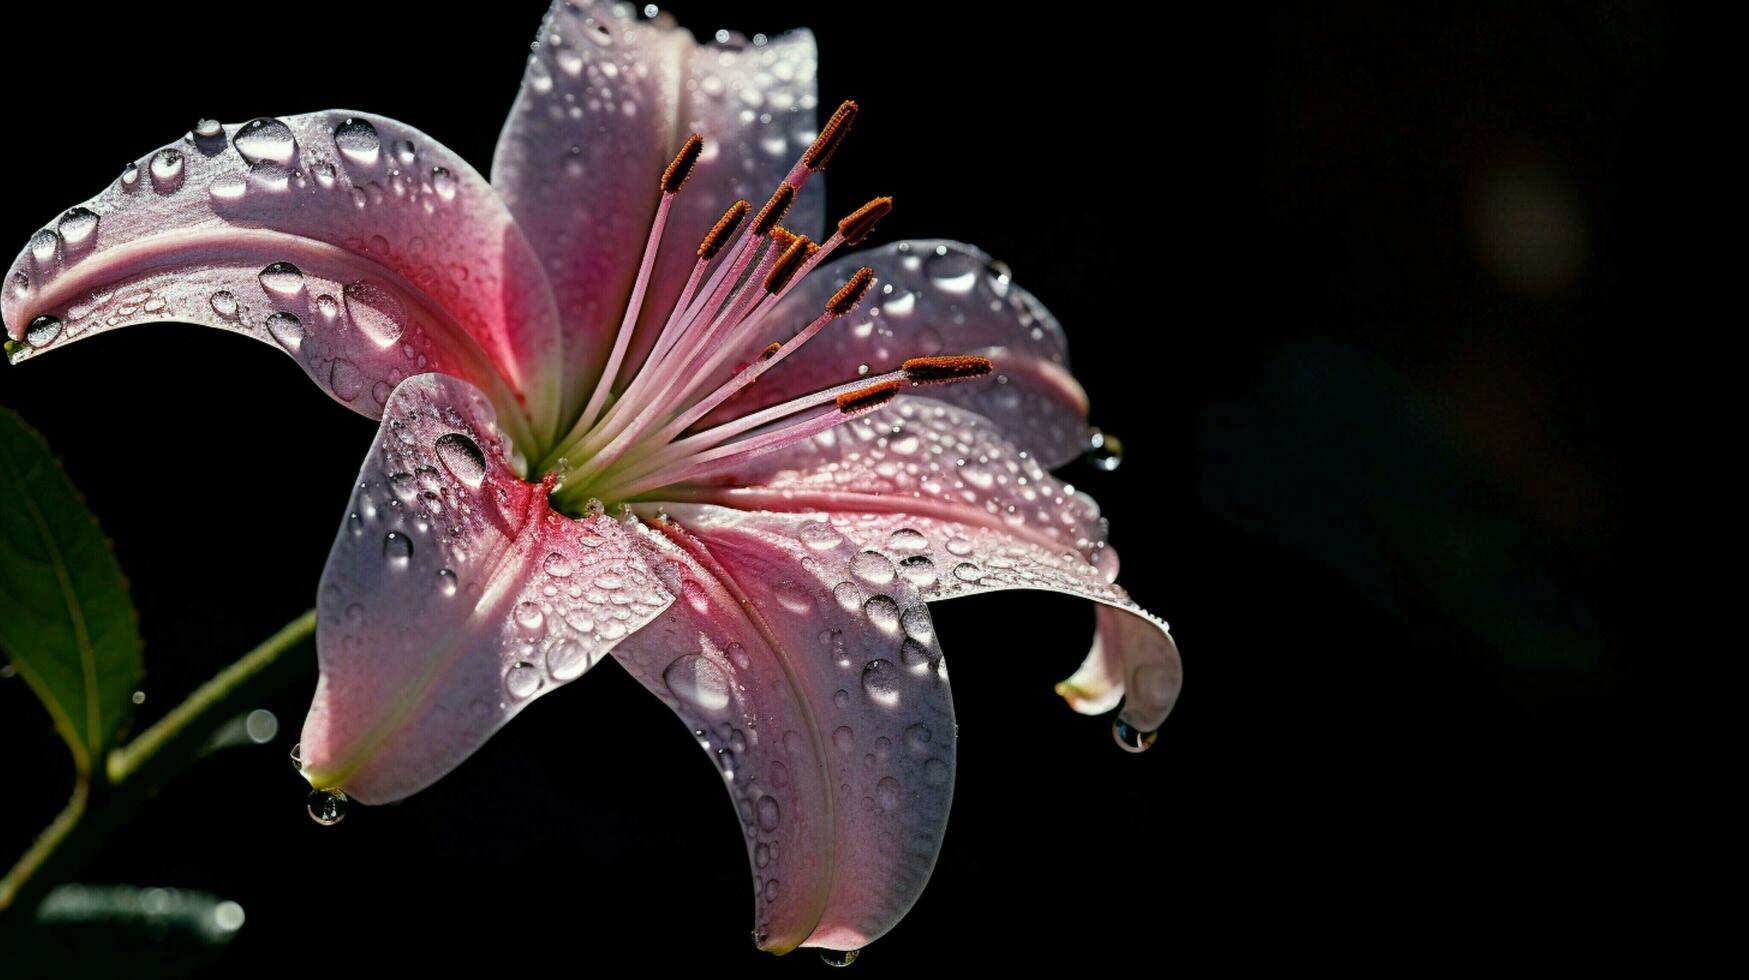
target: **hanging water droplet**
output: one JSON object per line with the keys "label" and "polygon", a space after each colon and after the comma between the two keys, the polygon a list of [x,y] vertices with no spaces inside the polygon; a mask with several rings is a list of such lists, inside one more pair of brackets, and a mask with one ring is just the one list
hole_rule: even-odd
{"label": "hanging water droplet", "polygon": [[[304,333],[300,319],[294,314],[281,311],[273,314],[266,319],[266,326],[273,339],[288,352],[295,354],[300,348]],[[233,299],[232,308],[234,313],[235,304]]]}
{"label": "hanging water droplet", "polygon": [[290,262],[278,261],[265,266],[258,275],[259,282],[267,292],[285,295],[292,295],[302,290],[304,286],[304,277],[300,269]]}
{"label": "hanging water droplet", "polygon": [[861,950],[821,950],[820,955],[822,962],[831,967],[838,968],[849,967],[858,957]]}
{"label": "hanging water droplet", "polygon": [[155,154],[149,164],[150,175],[155,189],[161,193],[169,193],[180,187],[184,175],[185,163],[183,155],[179,150],[165,147]]}
{"label": "hanging water droplet", "polygon": [[898,705],[900,698],[900,669],[890,661],[883,659],[875,659],[865,665],[861,679],[863,689],[870,699],[883,706],[894,707]]}
{"label": "hanging water droplet", "polygon": [[323,826],[332,826],[342,821],[347,813],[349,801],[347,795],[339,789],[312,789],[306,800],[307,811],[314,821]]}
{"label": "hanging water droplet", "polygon": [[469,437],[460,433],[448,433],[435,440],[435,451],[441,463],[459,480],[471,487],[478,488],[483,482],[486,470],[486,459],[480,447]]}
{"label": "hanging water droplet", "polygon": [[1114,718],[1112,725],[1112,734],[1117,744],[1127,752],[1136,753],[1143,752],[1153,745],[1157,737],[1157,731],[1145,731],[1133,726],[1119,718]]}
{"label": "hanging water droplet", "polygon": [[376,129],[369,121],[349,117],[336,127],[333,135],[337,146],[342,155],[351,162],[367,166],[374,166],[380,158],[381,141]]}
{"label": "hanging water droplet", "polygon": [[381,347],[389,347],[398,340],[406,328],[407,313],[403,304],[393,291],[372,280],[359,280],[346,285],[343,290],[343,301],[348,314],[356,325]]}
{"label": "hanging water droplet", "polygon": [[25,339],[29,346],[33,348],[41,348],[51,343],[60,336],[62,329],[62,321],[56,317],[49,315],[41,315],[31,320],[27,327]]}
{"label": "hanging water droplet", "polygon": [[413,550],[413,543],[407,535],[397,531],[390,531],[385,535],[382,548],[384,558],[388,560],[391,566],[397,568],[404,568],[409,564]]}
{"label": "hanging water droplet", "polygon": [[232,144],[244,159],[252,164],[263,160],[281,164],[289,164],[296,152],[296,143],[290,127],[281,120],[269,118],[256,118],[241,126],[233,136]]}
{"label": "hanging water droplet", "polygon": [[1087,445],[1083,453],[1083,459],[1097,469],[1108,472],[1118,470],[1123,458],[1123,448],[1120,440],[1095,428],[1090,433]]}
{"label": "hanging water droplet", "polygon": [[729,706],[730,698],[728,678],[717,664],[702,656],[693,654],[677,658],[664,672],[664,682],[676,697],[707,711],[719,711]]}
{"label": "hanging water droplet", "polygon": [[193,129],[193,134],[197,137],[204,139],[210,139],[221,135],[223,131],[222,124],[215,119],[204,118],[197,121]]}
{"label": "hanging water droplet", "polygon": [[57,223],[57,230],[63,242],[70,246],[76,246],[85,242],[98,229],[99,217],[95,212],[83,207],[75,207],[64,213]]}
{"label": "hanging water droplet", "polygon": [[214,312],[226,319],[232,319],[237,316],[239,307],[236,298],[230,291],[221,290],[213,293],[209,299],[209,303]]}
{"label": "hanging water droplet", "polygon": [[289,754],[289,758],[294,770],[302,772],[303,764],[301,757],[301,743],[295,743],[291,749]]}
{"label": "hanging water droplet", "polygon": [[529,698],[543,686],[544,681],[539,670],[532,664],[524,662],[517,662],[505,673],[505,688],[512,697],[519,700]]}

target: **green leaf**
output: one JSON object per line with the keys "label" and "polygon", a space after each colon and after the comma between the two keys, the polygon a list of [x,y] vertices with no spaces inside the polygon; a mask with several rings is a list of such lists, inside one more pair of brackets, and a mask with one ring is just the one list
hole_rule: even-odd
{"label": "green leaf", "polygon": [[72,752],[80,773],[103,773],[102,761],[144,672],[135,614],[119,564],[77,491],[39,435],[10,410],[0,409],[0,648],[43,703]]}

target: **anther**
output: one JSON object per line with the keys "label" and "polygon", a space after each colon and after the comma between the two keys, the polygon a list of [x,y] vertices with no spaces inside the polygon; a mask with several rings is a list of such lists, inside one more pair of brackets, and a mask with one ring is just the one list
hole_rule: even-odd
{"label": "anther", "polygon": [[845,316],[856,308],[873,283],[873,270],[869,267],[862,267],[850,277],[849,281],[828,300],[824,311],[833,318]]}
{"label": "anther", "polygon": [[754,235],[764,235],[770,232],[785,216],[793,203],[795,195],[795,188],[787,183],[780,186],[757,216],[753,229]]}
{"label": "anther", "polygon": [[837,109],[820,132],[817,138],[803,157],[803,164],[808,170],[817,172],[825,168],[830,159],[847,136],[859,108],[856,102],[847,99]]}
{"label": "anther", "polygon": [[851,414],[884,404],[895,397],[903,386],[902,382],[894,380],[879,383],[839,395],[835,400],[839,413]]}
{"label": "anther", "polygon": [[702,241],[697,250],[698,257],[702,260],[708,261],[716,256],[726,244],[745,218],[750,209],[750,204],[745,200],[739,200],[730,206]]}
{"label": "anther", "polygon": [[892,197],[880,197],[872,200],[838,222],[838,230],[845,244],[856,244],[868,236],[876,226],[893,208]]}
{"label": "anther", "polygon": [[666,194],[677,194],[690,175],[702,151],[703,143],[702,137],[695,133],[689,137],[679,152],[663,173],[661,181],[661,190]]}
{"label": "anther", "polygon": [[775,356],[777,352],[782,348],[782,343],[774,341],[765,348],[760,355],[760,360],[768,360]]}
{"label": "anther", "polygon": [[774,295],[781,292],[809,257],[811,247],[816,248],[806,236],[796,236],[774,263],[766,277],[764,287],[767,292]]}
{"label": "anther", "polygon": [[781,226],[776,226],[768,233],[773,247],[779,256],[801,237]]}
{"label": "anther", "polygon": [[993,370],[993,363],[987,358],[971,355],[944,355],[912,358],[903,362],[901,368],[910,382],[917,385],[946,383],[985,376]]}

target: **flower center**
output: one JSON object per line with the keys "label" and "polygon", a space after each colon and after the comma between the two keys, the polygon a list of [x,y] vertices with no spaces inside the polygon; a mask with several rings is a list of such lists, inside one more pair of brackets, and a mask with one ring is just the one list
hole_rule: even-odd
{"label": "flower center", "polygon": [[667,486],[709,478],[811,437],[890,402],[905,386],[954,382],[990,374],[991,362],[971,355],[907,359],[898,370],[860,378],[775,405],[702,425],[703,420],[833,322],[853,311],[875,282],[871,268],[859,268],[829,299],[820,315],[787,340],[773,343],[717,384],[729,359],[761,337],[777,304],[838,247],[862,241],[892,208],[891,198],[876,198],[843,219],[823,244],[790,232],[780,224],[810,174],[822,170],[848,134],[858,107],[848,100],[840,106],[749,225],[750,202],[734,201],[699,245],[693,271],[643,361],[618,393],[613,392],[638,322],[668,214],[703,149],[701,137],[691,136],[661,176],[661,195],[627,309],[602,375],[578,420],[535,469],[546,478],[555,508],[577,515],[600,505],[646,497]]}

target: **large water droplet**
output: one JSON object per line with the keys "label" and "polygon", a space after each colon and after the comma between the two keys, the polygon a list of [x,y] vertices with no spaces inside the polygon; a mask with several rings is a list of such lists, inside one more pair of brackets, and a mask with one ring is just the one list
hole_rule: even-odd
{"label": "large water droplet", "polygon": [[892,581],[895,571],[892,562],[879,552],[865,551],[859,553],[852,559],[850,569],[856,577],[871,585],[884,585]]}
{"label": "large water droplet", "polygon": [[977,283],[980,262],[970,254],[941,245],[926,259],[925,272],[936,287],[950,293],[963,294],[971,291]]}
{"label": "large water droplet", "polygon": [[900,617],[900,610],[898,604],[892,597],[885,595],[876,595],[867,600],[863,607],[864,614],[875,627],[884,631],[891,632],[898,628]]}
{"label": "large water droplet", "polygon": [[273,314],[266,319],[266,326],[270,334],[277,343],[289,352],[296,353],[300,348],[304,333],[300,319],[294,314],[281,311]]}
{"label": "large water droplet", "polygon": [[86,242],[97,230],[99,223],[99,217],[95,212],[83,207],[75,207],[64,213],[57,223],[57,230],[62,240],[69,246],[77,246]]}
{"label": "large water droplet", "polygon": [[56,317],[49,315],[42,315],[31,320],[27,327],[25,337],[27,344],[33,348],[41,348],[51,343],[59,337],[62,331],[62,321]]}
{"label": "large water droplet", "polygon": [[875,659],[865,665],[861,680],[864,691],[874,702],[887,707],[894,707],[899,705],[901,670],[890,661],[883,659]]}
{"label": "large water droplet", "polygon": [[1145,731],[1133,726],[1119,718],[1114,718],[1112,726],[1112,734],[1118,745],[1126,751],[1134,753],[1143,752],[1153,745],[1157,737],[1157,731]]}
{"label": "large water droplet", "polygon": [[1123,448],[1120,440],[1095,428],[1090,433],[1087,446],[1083,453],[1083,459],[1097,469],[1108,472],[1118,469],[1123,459]]}
{"label": "large water droplet", "polygon": [[505,688],[512,697],[519,700],[529,698],[543,686],[544,681],[538,668],[526,662],[517,662],[505,673]]}
{"label": "large water droplet", "polygon": [[360,119],[348,118],[334,129],[334,139],[341,154],[351,162],[367,166],[374,166],[380,158],[381,142],[376,129],[370,122]]}
{"label": "large water droplet", "polygon": [[722,669],[709,659],[699,655],[694,654],[679,657],[663,672],[664,682],[675,696],[707,711],[719,711],[727,707],[730,701],[729,681]]}
{"label": "large water droplet", "polygon": [[459,480],[471,487],[477,488],[482,484],[486,471],[486,459],[480,447],[469,437],[460,433],[448,433],[436,439],[435,450],[441,463]]}
{"label": "large water droplet", "polygon": [[209,193],[213,198],[223,201],[233,201],[241,199],[247,193],[248,183],[242,175],[235,173],[229,173],[220,176],[213,180],[208,187]]}
{"label": "large water droplet", "polygon": [[268,161],[279,164],[289,164],[296,151],[296,144],[290,127],[281,120],[269,118],[257,118],[246,123],[237,130],[232,141],[237,152],[248,162]]}
{"label": "large water droplet", "polygon": [[312,789],[306,800],[307,811],[313,820],[322,826],[332,826],[342,821],[347,813],[349,801],[347,795],[339,789]]}
{"label": "large water droplet", "polygon": [[284,295],[294,295],[304,288],[304,277],[300,269],[290,262],[279,261],[270,264],[263,268],[257,276],[262,287],[268,292]]}
{"label": "large water droplet", "polygon": [[393,568],[404,568],[409,564],[413,551],[413,543],[407,535],[396,531],[390,531],[385,535],[382,547],[383,554]]}
{"label": "large water droplet", "polygon": [[59,248],[60,240],[56,233],[46,229],[35,232],[29,241],[27,247],[35,261],[40,264],[52,261],[55,257]]}
{"label": "large water droplet", "polygon": [[938,576],[934,563],[929,557],[922,555],[913,555],[902,560],[899,567],[906,580],[920,588],[929,588],[936,584]]}
{"label": "large water droplet", "polygon": [[405,307],[392,290],[372,280],[359,280],[346,285],[343,290],[343,300],[347,313],[357,325],[381,347],[388,347],[397,341],[405,330],[408,317]]}
{"label": "large water droplet", "polygon": [[554,645],[548,652],[546,656],[548,670],[557,681],[568,681],[580,676],[589,668],[590,660],[585,646],[577,640],[564,640]]}
{"label": "large water droplet", "polygon": [[156,152],[149,165],[150,175],[155,189],[162,193],[169,193],[180,187],[185,171],[185,161],[182,153],[176,149],[166,148]]}

